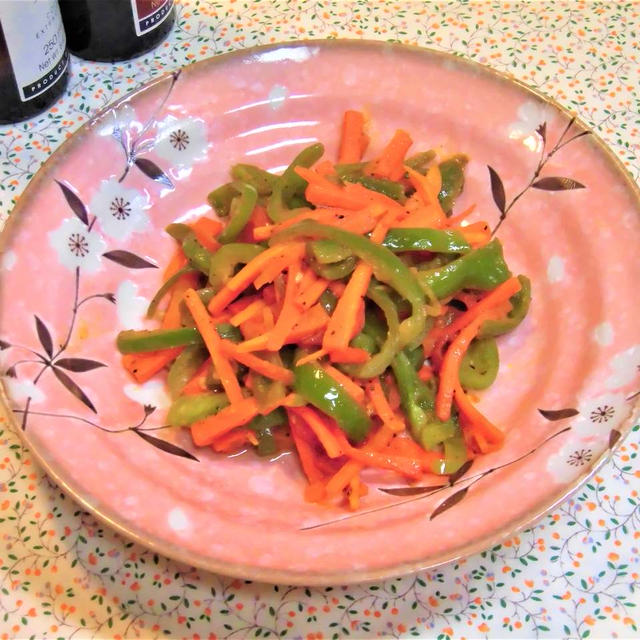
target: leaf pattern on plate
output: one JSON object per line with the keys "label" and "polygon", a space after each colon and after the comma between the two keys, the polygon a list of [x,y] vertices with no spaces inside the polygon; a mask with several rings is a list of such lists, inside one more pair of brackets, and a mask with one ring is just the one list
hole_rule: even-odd
{"label": "leaf pattern on plate", "polygon": [[488,165],[489,174],[490,174],[491,191],[493,199],[498,209],[501,213],[505,213],[506,201],[506,196],[503,183],[498,173],[492,167]]}
{"label": "leaf pattern on plate", "polygon": [[3,350],[8,349],[11,345],[10,343],[5,341],[5,340],[0,339],[0,351]]}
{"label": "leaf pattern on plate", "polygon": [[574,408],[563,408],[565,409],[554,410],[550,410],[538,409],[538,412],[545,418],[550,421],[556,421],[572,417],[579,414],[578,410]]}
{"label": "leaf pattern on plate", "polygon": [[473,465],[474,461],[473,459],[466,461],[458,470],[449,476],[449,481],[450,485],[453,485],[465,475]]}
{"label": "leaf pattern on plate", "polygon": [[104,257],[122,266],[133,269],[157,268],[157,265],[131,252],[124,250],[114,250],[103,253],[103,258]]}
{"label": "leaf pattern on plate", "polygon": [[88,226],[89,222],[87,210],[85,206],[77,194],[68,186],[64,183],[56,179],[56,183],[59,185],[66,200],[73,212],[84,224]]}
{"label": "leaf pattern on plate", "polygon": [[81,388],[63,371],[55,366],[53,366],[52,369],[55,376],[61,382],[63,386],[75,396],[93,412],[97,414],[97,411],[92,402]]}
{"label": "leaf pattern on plate", "polygon": [[169,188],[173,189],[174,185],[170,179],[156,163],[146,158],[136,158],[134,162],[135,166],[147,176],[153,180],[161,183]]}
{"label": "leaf pattern on plate", "polygon": [[106,364],[94,360],[83,358],[72,357],[70,358],[63,358],[56,360],[55,365],[74,372],[86,372],[101,367],[106,367]]}
{"label": "leaf pattern on plate", "polygon": [[167,453],[199,462],[198,458],[189,452],[173,444],[150,435],[147,433],[136,429],[131,430],[148,443],[157,448]]}
{"label": "leaf pattern on plate", "polygon": [[416,486],[404,487],[384,488],[380,488],[380,491],[387,494],[395,496],[412,496],[421,495],[439,490],[449,485],[433,485],[429,486]]}
{"label": "leaf pattern on plate", "polygon": [[570,178],[555,176],[551,176],[549,177],[541,178],[533,183],[531,187],[538,189],[552,191],[559,191],[575,189],[580,189],[587,188],[583,184]]}
{"label": "leaf pattern on plate", "polygon": [[464,487],[451,495],[438,505],[431,514],[429,519],[432,520],[436,517],[457,504],[465,497],[470,487]]}
{"label": "leaf pattern on plate", "polygon": [[35,316],[36,328],[37,333],[40,343],[50,358],[53,354],[53,345],[52,338],[48,329],[46,326],[38,316]]}

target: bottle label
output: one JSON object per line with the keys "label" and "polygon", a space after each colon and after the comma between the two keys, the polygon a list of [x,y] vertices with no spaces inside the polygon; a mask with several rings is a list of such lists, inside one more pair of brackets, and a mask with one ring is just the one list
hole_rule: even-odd
{"label": "bottle label", "polygon": [[41,94],[60,79],[68,64],[68,55],[66,51],[66,40],[58,4],[53,0],[0,1],[0,20],[12,69],[14,74],[20,99],[25,102]]}
{"label": "bottle label", "polygon": [[158,27],[168,16],[173,4],[173,0],[131,0],[134,23],[136,34],[140,36]]}

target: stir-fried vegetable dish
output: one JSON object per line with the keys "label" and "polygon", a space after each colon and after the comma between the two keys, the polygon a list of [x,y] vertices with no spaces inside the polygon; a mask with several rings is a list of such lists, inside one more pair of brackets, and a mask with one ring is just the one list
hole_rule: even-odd
{"label": "stir-fried vegetable dish", "polygon": [[161,286],[148,308],[148,317],[160,319],[158,329],[120,332],[117,342],[126,370],[140,383],[163,372],[173,401],[167,420],[172,426],[189,428],[195,445],[226,454],[253,448],[260,456],[273,457],[283,450],[295,451],[306,480],[305,499],[314,502],[343,502],[357,509],[372,468],[413,483],[431,474],[451,475],[470,459],[500,448],[505,434],[475,407],[475,394],[493,384],[500,366],[496,338],[514,329],[527,314],[531,286],[526,276],[513,276],[504,260],[502,247],[484,222],[467,222],[473,207],[461,212],[452,211],[464,187],[465,155],[439,156],[431,150],[409,155],[412,139],[406,131],[398,129],[378,156],[364,161],[368,143],[364,114],[348,110],[343,117],[337,162],[323,158],[324,146],[318,142],[301,151],[280,176],[246,163],[232,166],[231,181],[209,193],[212,215],[166,227],[176,243]]}

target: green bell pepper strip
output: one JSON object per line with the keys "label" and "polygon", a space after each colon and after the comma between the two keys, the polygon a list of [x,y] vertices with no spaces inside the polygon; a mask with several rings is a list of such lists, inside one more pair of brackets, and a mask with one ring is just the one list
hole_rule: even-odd
{"label": "green bell pepper strip", "polygon": [[308,256],[320,264],[330,264],[340,262],[352,256],[351,252],[343,246],[329,240],[315,240],[307,243],[306,248]]}
{"label": "green bell pepper strip", "polygon": [[438,420],[434,413],[435,401],[435,392],[432,387],[424,383],[418,378],[417,373],[406,353],[404,351],[397,354],[391,364],[404,411],[409,422],[410,432],[413,438],[426,450],[431,450],[444,441],[459,433],[459,427],[454,417],[444,422]]}
{"label": "green bell pepper strip", "polygon": [[255,432],[258,440],[257,451],[258,455],[263,456],[270,456],[278,453],[278,447],[273,434],[273,429],[287,423],[287,419],[286,414],[282,408],[278,408],[266,415],[259,415],[252,419],[246,426]]}
{"label": "green bell pepper strip", "polygon": [[461,385],[464,389],[483,390],[489,387],[494,382],[498,372],[499,366],[499,354],[495,339],[491,337],[474,339],[469,346],[461,362],[459,372],[459,378]]}
{"label": "green bell pepper strip", "polygon": [[197,290],[198,297],[206,307],[210,301],[214,296],[216,292],[215,288],[209,287],[205,287]]}
{"label": "green bell pepper strip", "polygon": [[346,182],[359,183],[368,189],[385,195],[402,204],[406,201],[405,189],[401,183],[386,179],[376,178],[366,175],[355,176],[351,175],[343,177]]}
{"label": "green bell pepper strip", "polygon": [[331,315],[335,309],[337,302],[337,298],[330,289],[326,289],[320,297],[319,302],[327,313],[327,314]]}
{"label": "green bell pepper strip", "polygon": [[509,299],[513,307],[504,319],[498,320],[487,320],[481,326],[479,332],[479,337],[496,337],[512,330],[519,325],[527,314],[531,301],[531,284],[530,279],[523,275],[519,275],[518,279],[521,285],[521,289]]}
{"label": "green bell pepper strip", "polygon": [[367,162],[358,162],[354,163],[344,163],[335,165],[335,171],[339,178],[343,181],[363,175],[364,170],[369,163]]}
{"label": "green bell pepper strip", "polygon": [[208,357],[208,351],[201,345],[189,345],[178,355],[169,368],[167,379],[167,384],[171,398],[176,399],[180,394],[184,386],[188,383]]}
{"label": "green bell pepper strip", "polygon": [[191,233],[186,236],[182,242],[182,248],[191,265],[198,270],[207,275],[209,275],[210,263],[214,254],[210,251],[203,247],[197,239],[194,233]]}
{"label": "green bell pepper strip", "polygon": [[464,169],[468,161],[467,155],[458,154],[447,159],[439,164],[441,179],[441,189],[438,195],[439,201],[445,214],[450,215],[454,205],[455,200],[462,192],[464,184]]}
{"label": "green bell pepper strip", "polygon": [[262,252],[264,248],[256,244],[240,243],[230,243],[222,246],[214,253],[210,261],[208,275],[210,284],[215,290],[219,290],[224,284],[230,280],[237,265],[242,264],[246,264]]}
{"label": "green bell pepper strip", "polygon": [[172,403],[167,416],[167,420],[170,425],[178,427],[183,426],[187,426],[197,421],[217,413],[223,408],[229,404],[226,394],[220,393],[205,392],[205,393],[179,397]]}
{"label": "green bell pepper strip", "polygon": [[377,347],[376,342],[371,336],[364,332],[361,332],[355,336],[350,343],[353,347],[362,349],[371,355],[377,352]]}
{"label": "green bell pepper strip", "polygon": [[234,343],[238,343],[242,341],[243,337],[241,332],[239,328],[229,323],[224,322],[216,325],[216,330],[219,336],[223,339],[228,340]]}
{"label": "green bell pepper strip", "polygon": [[357,443],[362,441],[370,431],[372,424],[370,419],[365,411],[334,378],[329,375],[315,363],[294,367],[294,389],[304,400],[335,420],[337,424],[345,433],[350,440]]}
{"label": "green bell pepper strip", "polygon": [[307,261],[311,269],[319,276],[328,280],[337,280],[342,279],[350,275],[356,267],[357,260],[354,256],[350,256],[343,260],[330,264],[321,264],[312,259],[308,259]]}
{"label": "green bell pepper strip", "polygon": [[222,185],[208,194],[207,199],[209,204],[216,212],[218,216],[225,217],[229,215],[232,200],[237,194],[233,181]]}
{"label": "green bell pepper strip", "polygon": [[116,342],[118,350],[123,354],[134,353],[139,353],[197,344],[203,344],[202,337],[196,328],[190,327],[183,327],[175,329],[141,330],[128,330],[122,331],[118,334]]}
{"label": "green bell pepper strip", "polygon": [[294,199],[302,197],[308,183],[295,172],[295,168],[299,166],[309,168],[324,154],[324,146],[320,143],[315,143],[304,149],[297,155],[273,186],[272,193],[267,202],[267,216],[275,223],[283,221],[299,212],[291,206],[296,203]]}
{"label": "green bell pepper strip", "polygon": [[235,240],[245,227],[251,217],[258,198],[258,191],[251,185],[246,183],[238,182],[233,184],[239,193],[232,201],[230,207],[229,220],[226,226],[218,236],[218,241],[223,244],[227,244]]}
{"label": "green bell pepper strip", "polygon": [[435,158],[436,154],[434,150],[426,150],[428,151],[419,152],[411,156],[405,160],[405,165],[412,169],[413,169],[424,175],[426,172],[427,165]]}
{"label": "green bell pepper strip", "polygon": [[155,294],[148,306],[146,314],[146,318],[152,318],[156,312],[159,304],[164,297],[177,281],[181,277],[186,274],[199,272],[189,266],[186,266],[180,269],[164,282]]}
{"label": "green bell pepper strip", "polygon": [[436,253],[466,253],[472,249],[460,232],[453,230],[446,230],[426,228],[391,228],[387,234],[382,244],[394,252],[411,251],[428,251]]}
{"label": "green bell pepper strip", "polygon": [[498,239],[494,239],[486,245],[468,253],[440,267],[425,271],[419,271],[416,276],[418,281],[423,288],[429,287],[439,300],[449,296],[462,289],[467,288],[485,290],[490,290],[509,278],[511,274],[503,258],[502,247]]}
{"label": "green bell pepper strip", "polygon": [[457,434],[443,441],[444,456],[442,460],[433,464],[432,469],[435,473],[449,475],[455,473],[468,459],[467,449],[461,433]]}
{"label": "green bell pepper strip", "polygon": [[400,348],[408,345],[417,346],[421,341],[426,329],[425,295],[416,278],[402,261],[386,247],[374,243],[365,237],[330,226],[320,224],[314,221],[306,220],[290,227],[275,235],[271,240],[271,244],[296,238],[327,239],[342,245],[359,258],[371,266],[376,279],[387,284],[411,303],[412,315],[399,324]]}
{"label": "green bell pepper strip", "polygon": [[279,177],[254,165],[239,163],[231,167],[231,174],[234,180],[249,184],[256,190],[259,196],[265,196],[270,195]]}
{"label": "green bell pepper strip", "polygon": [[193,233],[191,228],[187,225],[183,223],[171,223],[164,229],[168,234],[176,240],[181,243],[188,235]]}
{"label": "green bell pepper strip", "polygon": [[379,351],[366,362],[358,365],[345,366],[345,370],[352,376],[360,378],[371,378],[381,375],[388,367],[399,349],[399,320],[397,310],[395,305],[382,286],[374,284],[368,287],[367,295],[383,312],[387,325],[386,335],[380,347]]}

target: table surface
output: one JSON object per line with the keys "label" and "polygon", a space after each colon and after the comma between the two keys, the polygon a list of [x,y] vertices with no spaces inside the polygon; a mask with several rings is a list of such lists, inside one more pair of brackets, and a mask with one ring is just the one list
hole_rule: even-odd
{"label": "table surface", "polygon": [[[159,557],[105,529],[50,483],[6,423],[0,426],[0,638],[267,637],[327,638],[336,637],[540,637],[637,637],[640,517],[638,495],[640,427],[636,426],[612,459],[588,484],[533,528],[488,551],[423,574],[361,586],[316,588],[264,585],[207,574]],[[0,128],[0,227],[40,164],[98,109],[156,75],[206,57],[242,47],[301,38],[362,38],[399,41],[458,53],[513,75],[558,100],[594,128],[619,156],[637,181],[640,170],[640,65],[637,52],[640,29],[640,3],[594,2],[413,2],[225,0],[178,3],[176,25],[169,39],[144,57],[114,65],[72,60],[67,94],[48,112],[24,123]]]}

